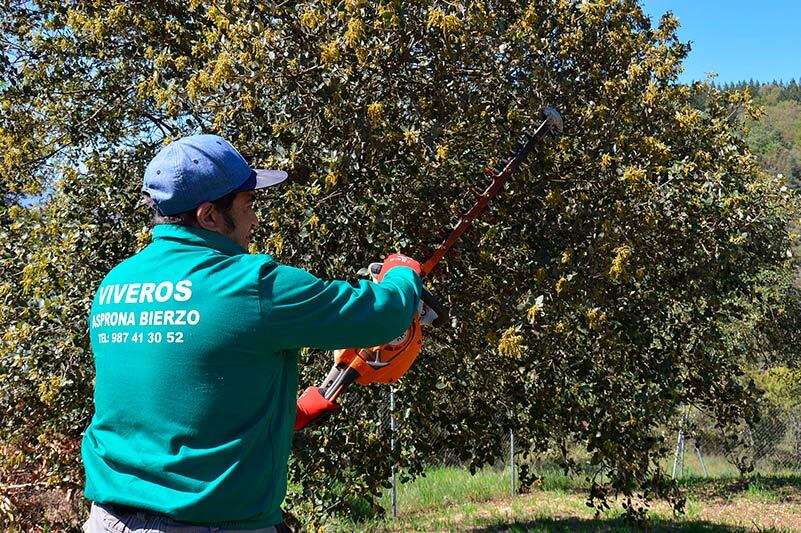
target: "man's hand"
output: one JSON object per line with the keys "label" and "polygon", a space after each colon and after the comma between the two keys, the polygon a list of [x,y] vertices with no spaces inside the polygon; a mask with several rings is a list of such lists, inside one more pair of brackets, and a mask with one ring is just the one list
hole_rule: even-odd
{"label": "man's hand", "polygon": [[300,430],[308,424],[339,410],[340,406],[336,403],[328,400],[324,398],[319,387],[308,387],[303,393],[297,401],[297,408],[294,429],[296,431]]}
{"label": "man's hand", "polygon": [[419,275],[421,274],[421,265],[415,260],[402,254],[397,253],[387,256],[381,267],[380,272],[376,273],[376,281],[379,282],[383,279],[384,275],[393,268],[403,266],[411,268]]}

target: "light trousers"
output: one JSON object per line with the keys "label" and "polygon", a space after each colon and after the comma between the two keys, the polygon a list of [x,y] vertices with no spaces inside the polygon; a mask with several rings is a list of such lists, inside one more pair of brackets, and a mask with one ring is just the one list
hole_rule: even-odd
{"label": "light trousers", "polygon": [[91,507],[90,516],[83,526],[83,532],[88,533],[278,533],[278,529],[274,526],[259,529],[245,530],[234,530],[210,526],[203,526],[181,523],[167,517],[150,514],[143,511],[131,513],[118,512],[113,506],[105,506],[93,503]]}

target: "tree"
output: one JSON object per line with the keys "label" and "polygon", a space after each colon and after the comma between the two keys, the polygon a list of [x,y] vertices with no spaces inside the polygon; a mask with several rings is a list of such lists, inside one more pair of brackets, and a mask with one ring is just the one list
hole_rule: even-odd
{"label": "tree", "polygon": [[761,167],[773,174],[780,174],[788,179],[789,184],[797,188],[801,175],[801,103],[782,97],[788,89],[765,86],[759,94],[764,113],[758,120],[745,120],[748,133],[746,139],[750,148],[757,156]]}
{"label": "tree", "polygon": [[[609,493],[626,495],[631,513],[640,513],[633,496],[666,496],[680,509],[683,497],[659,469],[678,405],[696,404],[725,426],[754,415],[756,390],[740,369],[743,355],[726,344],[726,327],[749,306],[763,272],[789,272],[787,221],[793,216],[794,195],[761,171],[739,136],[733,111],[753,112],[747,94],[722,92],[705,84],[679,85],[676,80],[688,47],[676,39],[677,20],[668,13],[655,28],[635,0],[446,3],[354,0],[293,3],[230,1],[207,6],[201,3],[59,2],[7,2],[3,7],[6,61],[14,63],[0,92],[4,115],[0,143],[19,148],[0,172],[0,181],[13,188],[54,191],[40,206],[6,208],[11,225],[4,227],[0,394],[3,417],[0,433],[19,459],[6,475],[40,464],[53,483],[81,485],[75,444],[90,415],[91,361],[84,319],[93,289],[110,267],[148,241],[144,211],[136,205],[144,165],[164,141],[199,130],[227,136],[256,163],[292,170],[292,183],[267,195],[255,247],[324,276],[349,277],[361,266],[396,248],[421,258],[436,243],[469,185],[482,185],[480,170],[536,120],[540,106],[555,106],[565,118],[566,135],[534,153],[529,167],[507,186],[508,193],[429,282],[452,309],[453,326],[431,334],[420,359],[397,389],[405,416],[394,451],[375,411],[387,389],[367,388],[349,392],[343,415],[326,427],[302,435],[289,472],[300,491],[289,496],[291,505],[312,517],[343,510],[355,499],[373,505],[394,461],[409,475],[419,474],[434,451],[446,446],[475,469],[501,456],[500,434],[512,429],[530,454],[560,450],[567,471],[580,471],[569,451],[577,444],[589,451],[593,502],[602,507]],[[301,384],[319,382],[331,362],[328,353],[304,352]],[[704,95],[704,109],[692,107]]]}
{"label": "tree", "polygon": [[785,100],[793,100],[797,102],[801,103],[801,88],[795,79],[791,79],[789,83],[788,83],[779,99],[780,101]]}

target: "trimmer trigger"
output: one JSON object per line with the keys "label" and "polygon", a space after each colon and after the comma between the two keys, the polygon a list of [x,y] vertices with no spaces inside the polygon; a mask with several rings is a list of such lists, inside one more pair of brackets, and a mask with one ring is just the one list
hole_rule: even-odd
{"label": "trimmer trigger", "polygon": [[[383,362],[380,360],[381,352],[380,350],[371,351],[369,350],[362,350],[360,354],[367,364],[373,368],[382,368],[387,366],[390,364],[387,362]],[[373,360],[369,360],[369,356],[374,356]]]}

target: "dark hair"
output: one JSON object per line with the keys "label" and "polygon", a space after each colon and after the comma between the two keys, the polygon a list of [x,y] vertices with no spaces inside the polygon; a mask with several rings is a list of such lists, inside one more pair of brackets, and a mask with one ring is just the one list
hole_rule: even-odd
{"label": "dark hair", "polygon": [[[173,215],[165,215],[161,214],[153,200],[148,193],[143,193],[143,203],[149,207],[152,211],[151,226],[163,224],[171,224],[185,226],[197,226],[196,208]],[[234,223],[230,214],[230,210],[233,204],[234,198],[239,191],[234,191],[216,200],[210,202],[222,213],[224,220],[229,230],[234,229]]]}

